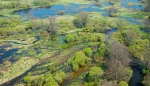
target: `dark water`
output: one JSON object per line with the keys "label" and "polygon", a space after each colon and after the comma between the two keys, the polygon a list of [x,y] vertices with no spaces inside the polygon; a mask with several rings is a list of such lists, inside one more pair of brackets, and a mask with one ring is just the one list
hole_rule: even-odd
{"label": "dark water", "polygon": [[106,32],[106,34],[109,36],[107,37],[111,37],[114,32],[116,32],[116,30],[117,29],[113,28],[112,29]]}
{"label": "dark water", "polygon": [[32,43],[34,43],[38,41],[40,41],[41,37],[39,36],[35,36],[36,40]]}
{"label": "dark water", "polygon": [[137,67],[132,67],[133,73],[132,77],[130,81],[129,86],[145,86],[141,83],[143,80],[144,75],[142,73],[142,69],[140,67],[136,66]]}

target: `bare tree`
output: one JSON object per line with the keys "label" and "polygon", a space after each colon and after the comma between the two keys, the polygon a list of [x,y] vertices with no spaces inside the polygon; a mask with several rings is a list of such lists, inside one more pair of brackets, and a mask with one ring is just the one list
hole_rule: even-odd
{"label": "bare tree", "polygon": [[107,63],[107,68],[105,73],[105,77],[107,80],[111,80],[124,81],[129,82],[130,79],[132,75],[132,71],[131,73],[128,67],[127,69],[121,62],[122,61],[116,60],[108,60]]}
{"label": "bare tree", "polygon": [[80,14],[76,17],[78,18],[74,20],[74,22],[76,25],[77,26],[81,26],[85,27],[88,21],[88,19],[89,13],[85,12],[83,12],[79,13]]}
{"label": "bare tree", "polygon": [[132,40],[136,38],[137,36],[137,34],[135,30],[131,29],[127,31],[125,38],[125,44],[128,45],[132,42]]}
{"label": "bare tree", "polygon": [[113,6],[109,8],[108,11],[109,16],[112,17],[116,16],[117,11],[116,7]]}
{"label": "bare tree", "polygon": [[150,70],[150,48],[148,49],[144,49],[146,50],[142,52],[145,52],[143,53],[144,61],[143,61],[145,66],[147,70]]}
{"label": "bare tree", "polygon": [[47,30],[50,34],[51,35],[55,35],[58,30],[56,26],[56,21],[55,17],[50,17],[48,18],[49,20],[50,25],[49,23],[49,29]]}
{"label": "bare tree", "polygon": [[126,66],[128,66],[131,60],[130,57],[131,57],[130,53],[126,47],[127,46],[125,46],[119,42],[115,42],[109,47],[110,57],[109,55],[110,59],[116,59],[120,61],[121,61],[122,64]]}
{"label": "bare tree", "polygon": [[145,21],[145,27],[147,32],[149,32],[150,30],[150,15]]}
{"label": "bare tree", "polygon": [[150,12],[150,1],[149,1],[144,9],[144,11],[149,12]]}
{"label": "bare tree", "polygon": [[145,29],[147,33],[148,39],[149,41],[150,39],[150,15],[145,21]]}
{"label": "bare tree", "polygon": [[150,86],[150,73],[148,73],[145,77],[144,75],[144,79],[142,83],[146,86]]}
{"label": "bare tree", "polygon": [[117,83],[117,81],[106,81],[102,83],[102,86],[118,86]]}

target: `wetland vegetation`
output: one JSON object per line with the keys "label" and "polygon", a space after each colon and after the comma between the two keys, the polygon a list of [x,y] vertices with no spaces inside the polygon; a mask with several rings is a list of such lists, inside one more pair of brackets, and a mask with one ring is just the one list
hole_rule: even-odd
{"label": "wetland vegetation", "polygon": [[0,0],[0,86],[150,86],[150,0]]}

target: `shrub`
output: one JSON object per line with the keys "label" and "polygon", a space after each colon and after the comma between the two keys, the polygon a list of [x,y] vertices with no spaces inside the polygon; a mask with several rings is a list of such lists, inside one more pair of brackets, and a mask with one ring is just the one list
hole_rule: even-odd
{"label": "shrub", "polygon": [[87,22],[88,22],[88,18],[89,14],[86,12],[83,12],[79,13],[76,19],[75,18],[73,22],[75,26],[80,27],[85,27]]}
{"label": "shrub", "polygon": [[62,79],[65,78],[66,74],[63,72],[59,72],[61,73],[57,73],[54,77],[55,79],[59,84],[62,83]]}
{"label": "shrub", "polygon": [[84,66],[86,62],[87,64],[87,62],[90,63],[91,59],[88,58],[84,53],[85,52],[79,51],[81,52],[77,52],[75,56],[73,61],[72,62],[73,70],[76,71],[79,67],[80,66]]}
{"label": "shrub", "polygon": [[28,75],[24,77],[24,82],[28,84],[32,82],[32,80],[30,74],[28,74]]}
{"label": "shrub", "polygon": [[86,78],[86,81],[90,82],[94,81],[98,81],[99,79],[100,78],[101,78],[104,73],[104,71],[99,67],[94,66],[94,67],[91,68]]}
{"label": "shrub", "polygon": [[76,64],[77,65],[73,65],[73,71],[77,71],[79,68],[80,67]]}
{"label": "shrub", "polygon": [[74,41],[75,40],[73,36],[74,35],[68,34],[66,37],[66,42],[69,43]]}
{"label": "shrub", "polygon": [[89,48],[85,48],[84,51],[85,55],[89,57],[93,56],[92,55],[92,50]]}
{"label": "shrub", "polygon": [[60,47],[63,49],[65,49],[69,47],[68,44],[64,44]]}
{"label": "shrub", "polygon": [[113,6],[108,9],[108,13],[110,17],[113,17],[118,16],[116,15],[117,11],[116,7]]}
{"label": "shrub", "polygon": [[121,81],[119,84],[119,86],[128,86],[128,83],[124,81]]}

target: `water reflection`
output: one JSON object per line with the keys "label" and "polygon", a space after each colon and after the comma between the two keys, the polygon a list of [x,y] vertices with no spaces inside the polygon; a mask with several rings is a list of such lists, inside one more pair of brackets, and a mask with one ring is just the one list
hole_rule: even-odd
{"label": "water reflection", "polygon": [[[54,16],[60,11],[65,11],[65,14],[69,14],[71,15],[78,14],[78,13],[83,11],[92,12],[107,12],[101,9],[103,7],[101,6],[97,7],[93,4],[88,4],[90,5],[84,4],[74,4],[72,3],[67,6],[61,5],[62,4],[56,5],[52,5],[54,6],[43,8],[34,8],[22,10],[15,11],[11,14],[17,14],[21,16],[21,18],[27,16],[29,17],[27,18],[31,18],[32,16],[42,18],[46,16],[47,17],[46,15]],[[104,3],[104,5],[108,5],[106,6],[110,5],[108,3]]]}
{"label": "water reflection", "polygon": [[[121,5],[123,7],[131,9],[143,10],[144,9],[143,6],[140,5],[140,1],[138,0],[122,0]],[[128,5],[131,4],[130,6]]]}
{"label": "water reflection", "polygon": [[2,63],[3,59],[4,59],[12,55],[14,55],[12,54],[18,51],[18,49],[8,49],[8,50],[6,49],[12,46],[8,45],[5,45],[7,46],[0,46],[0,63]]}

